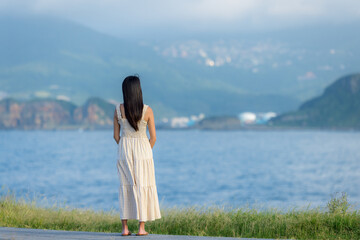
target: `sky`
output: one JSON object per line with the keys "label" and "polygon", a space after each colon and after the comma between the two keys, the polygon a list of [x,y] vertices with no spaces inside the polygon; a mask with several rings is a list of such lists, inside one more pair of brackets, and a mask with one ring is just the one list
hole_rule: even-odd
{"label": "sky", "polygon": [[360,0],[354,0],[180,0],[140,0],[136,1],[124,0],[0,0],[0,14],[21,15],[46,15],[63,18],[77,22],[102,32],[118,36],[123,36],[129,34],[141,35],[151,33],[165,34],[169,32],[205,33],[230,32],[276,30],[312,25],[339,24],[360,21]]}

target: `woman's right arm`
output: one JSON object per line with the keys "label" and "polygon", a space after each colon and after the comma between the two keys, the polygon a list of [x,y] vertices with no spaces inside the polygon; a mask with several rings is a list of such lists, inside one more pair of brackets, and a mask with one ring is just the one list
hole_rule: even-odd
{"label": "woman's right arm", "polygon": [[149,116],[148,122],[148,126],[150,137],[149,141],[151,146],[152,149],[156,141],[156,133],[155,126],[154,115],[152,110],[149,106],[148,108]]}
{"label": "woman's right arm", "polygon": [[117,112],[115,108],[114,117],[114,136],[113,136],[117,144],[119,144],[120,138],[120,126],[118,122]]}

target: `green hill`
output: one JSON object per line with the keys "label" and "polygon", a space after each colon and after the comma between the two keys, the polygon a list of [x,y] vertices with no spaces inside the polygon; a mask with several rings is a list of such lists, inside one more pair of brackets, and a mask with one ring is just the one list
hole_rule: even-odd
{"label": "green hill", "polygon": [[277,126],[313,127],[338,128],[353,128],[360,129],[360,74],[353,74],[351,75],[345,76],[339,79],[325,89],[324,93],[320,96],[310,100],[301,105],[298,111],[287,113],[279,116],[273,119],[270,124]]}

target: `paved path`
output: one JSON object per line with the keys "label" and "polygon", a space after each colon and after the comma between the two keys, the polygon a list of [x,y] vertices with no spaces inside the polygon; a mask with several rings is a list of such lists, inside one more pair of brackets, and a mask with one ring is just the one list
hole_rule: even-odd
{"label": "paved path", "polygon": [[239,240],[241,238],[215,237],[201,237],[195,236],[173,235],[161,235],[151,234],[147,236],[135,236],[135,233],[131,236],[121,236],[120,233],[101,233],[89,232],[67,231],[50,230],[34,229],[16,228],[0,227],[0,240],[43,240],[47,239],[56,240],[107,240],[123,239],[121,240],[131,239],[133,240],[137,238],[145,240],[149,239],[156,240],[154,239],[167,240],[219,240],[228,240],[235,239]]}

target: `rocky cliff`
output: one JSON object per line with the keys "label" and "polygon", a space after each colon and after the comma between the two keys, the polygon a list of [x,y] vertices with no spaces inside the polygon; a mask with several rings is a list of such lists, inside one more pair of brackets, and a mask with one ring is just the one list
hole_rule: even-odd
{"label": "rocky cliff", "polygon": [[52,99],[36,99],[28,101],[20,101],[8,98],[0,101],[0,129],[53,129],[76,128],[80,127],[85,128],[104,128],[112,126],[114,105],[99,98],[90,98],[81,106],[77,106],[70,102]]}

